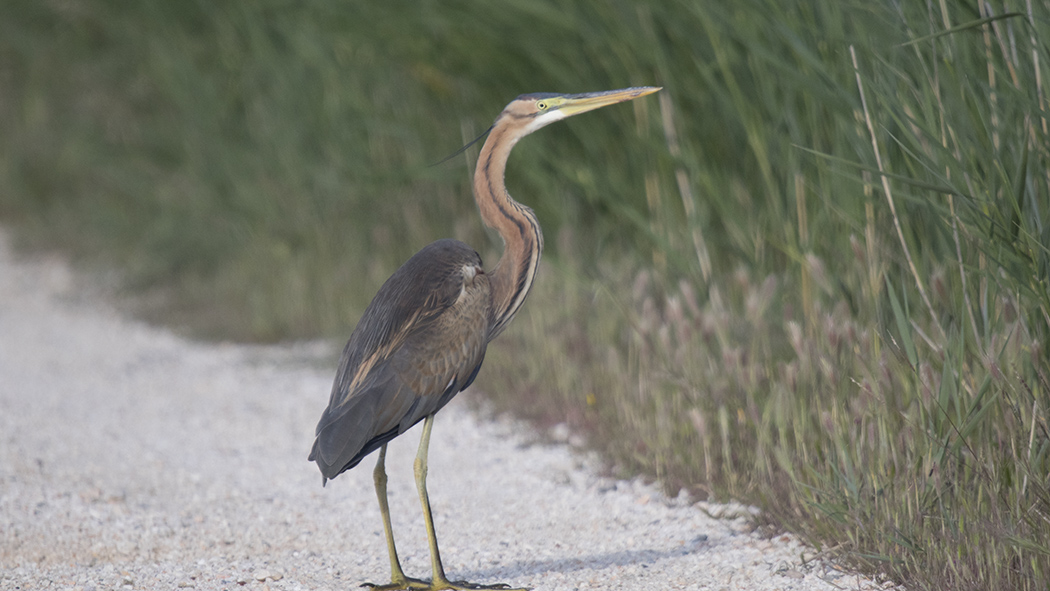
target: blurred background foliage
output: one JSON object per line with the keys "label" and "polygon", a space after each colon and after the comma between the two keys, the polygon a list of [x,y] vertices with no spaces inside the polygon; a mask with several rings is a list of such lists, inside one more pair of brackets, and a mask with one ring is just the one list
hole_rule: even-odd
{"label": "blurred background foliage", "polygon": [[379,284],[408,256],[435,238],[455,237],[474,245],[490,264],[500,255],[499,239],[482,227],[469,193],[473,150],[432,166],[485,130],[505,103],[524,91],[578,92],[641,85],[664,86],[659,95],[552,126],[518,145],[507,172],[510,192],[536,210],[549,244],[540,282],[522,316],[493,347],[478,383],[495,405],[547,425],[566,423],[604,453],[615,471],[659,478],[670,490],[757,503],[769,525],[790,528],[831,554],[913,588],[1043,588],[1050,575],[1050,163],[1047,100],[1050,5],[1046,0],[975,2],[672,1],[660,3],[573,1],[204,2],[9,0],[0,7],[0,217],[26,248],[59,248],[92,269],[116,269],[139,315],[209,337],[261,341],[346,336]]}

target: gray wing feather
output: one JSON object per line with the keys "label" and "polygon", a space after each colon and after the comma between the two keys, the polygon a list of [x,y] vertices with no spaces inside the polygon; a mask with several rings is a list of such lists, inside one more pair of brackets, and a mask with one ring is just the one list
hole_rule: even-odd
{"label": "gray wing feather", "polygon": [[[444,240],[430,245],[415,255],[387,280],[366,310],[345,348],[327,407],[318,424],[310,460],[315,461],[327,480],[357,464],[364,456],[439,409],[472,380],[484,354],[485,339],[478,337],[479,346],[450,348],[445,341],[450,327],[453,337],[485,333],[488,325],[462,329],[452,309],[463,289],[463,280],[457,273],[465,263],[481,264],[480,257],[468,246],[458,241]],[[458,282],[449,278],[459,276]]]}

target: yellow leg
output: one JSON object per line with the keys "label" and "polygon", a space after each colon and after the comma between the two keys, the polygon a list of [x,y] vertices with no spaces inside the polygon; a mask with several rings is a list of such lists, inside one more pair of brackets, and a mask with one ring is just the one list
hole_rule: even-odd
{"label": "yellow leg", "polygon": [[385,443],[380,450],[378,459],[373,474],[376,493],[383,521],[391,567],[391,583],[384,585],[379,585],[368,583],[361,585],[380,591],[389,591],[407,589],[425,589],[430,586],[426,581],[410,578],[405,575],[400,565],[394,541],[387,496],[387,475],[385,469],[385,458],[387,447]]}
{"label": "yellow leg", "polygon": [[472,584],[462,581],[450,582],[445,575],[440,557],[426,485],[428,448],[433,420],[433,414],[425,418],[423,432],[414,466],[415,479],[423,511],[432,561],[433,578],[427,591],[454,590],[482,590],[529,591],[525,589],[510,590],[506,584],[498,584],[489,586]]}

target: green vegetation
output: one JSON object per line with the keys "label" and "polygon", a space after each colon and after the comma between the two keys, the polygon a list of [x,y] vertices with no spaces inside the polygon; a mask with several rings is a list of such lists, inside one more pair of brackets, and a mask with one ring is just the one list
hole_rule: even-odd
{"label": "green vegetation", "polygon": [[432,239],[449,235],[476,245],[490,263],[499,249],[481,227],[469,196],[469,158],[428,167],[485,129],[502,105],[519,92],[596,90],[649,83],[666,87],[660,95],[553,126],[518,146],[507,174],[512,193],[536,209],[548,238],[547,264],[525,311],[492,350],[479,382],[500,408],[581,430],[625,473],[642,473],[722,499],[732,497],[761,505],[772,524],[795,530],[829,553],[917,589],[1043,588],[1050,577],[1050,60],[1050,6],[1043,0],[1010,0],[996,4],[784,1],[629,3],[575,1],[312,3],[35,2],[14,0],[0,8],[0,216],[29,244],[56,245],[90,263],[118,267],[150,316],[214,336],[269,340],[323,335],[344,338],[377,286],[405,258]]}

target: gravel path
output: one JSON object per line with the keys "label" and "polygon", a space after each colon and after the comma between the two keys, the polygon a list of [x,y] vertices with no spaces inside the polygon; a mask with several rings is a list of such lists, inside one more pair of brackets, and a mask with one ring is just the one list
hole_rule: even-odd
{"label": "gravel path", "polygon": [[[315,423],[326,402],[335,365],[322,369],[317,360],[332,354],[322,346],[272,347],[202,344],[127,319],[101,297],[86,295],[65,264],[54,258],[15,259],[0,234],[0,589],[128,590],[133,589],[354,589],[364,581],[386,582],[389,569],[371,478],[372,459],[322,488],[320,474],[307,459]],[[651,486],[599,477],[594,462],[565,447],[531,443],[527,428],[510,421],[481,421],[456,400],[437,417],[431,449],[429,486],[446,569],[452,579],[512,583],[538,589],[874,589],[878,586],[820,562],[799,560],[815,553],[787,535],[768,541],[749,534],[743,518],[714,519],[707,514],[741,510],[665,497]],[[429,558],[411,470],[419,430],[392,443],[387,461],[394,526],[404,566],[409,575],[429,576]]]}

